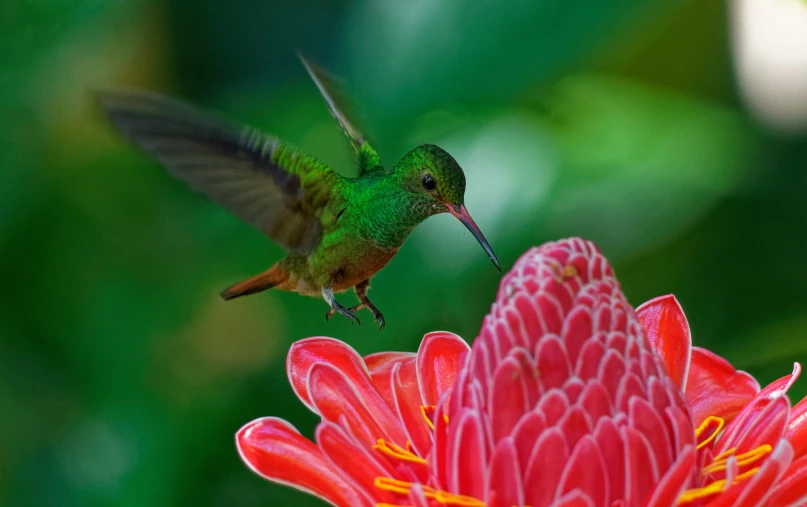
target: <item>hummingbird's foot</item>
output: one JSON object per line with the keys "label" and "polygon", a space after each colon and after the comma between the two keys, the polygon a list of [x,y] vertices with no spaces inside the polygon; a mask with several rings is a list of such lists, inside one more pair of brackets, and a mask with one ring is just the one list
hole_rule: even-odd
{"label": "hummingbird's foot", "polygon": [[370,282],[369,279],[359,283],[355,287],[356,294],[360,301],[360,304],[350,309],[353,311],[357,311],[364,308],[369,309],[372,313],[376,323],[378,324],[380,330],[384,329],[385,325],[385,320],[382,313],[378,309],[369,299],[366,292],[369,290]]}
{"label": "hummingbird's foot", "polygon": [[[375,321],[379,326],[379,331],[385,327],[385,321],[383,316],[379,310],[374,306],[368,306],[365,302],[360,304],[346,309],[344,310],[355,316],[355,313],[361,310],[366,308],[370,310],[373,314]],[[326,320],[330,319],[338,310],[333,308],[326,313]],[[357,316],[356,318],[357,322],[358,320]]]}
{"label": "hummingbird's foot", "polygon": [[331,308],[325,315],[326,320],[329,320],[331,316],[338,312],[348,318],[352,324],[354,320],[361,326],[361,322],[352,310],[344,307],[335,300],[332,288],[322,288],[322,296]]}

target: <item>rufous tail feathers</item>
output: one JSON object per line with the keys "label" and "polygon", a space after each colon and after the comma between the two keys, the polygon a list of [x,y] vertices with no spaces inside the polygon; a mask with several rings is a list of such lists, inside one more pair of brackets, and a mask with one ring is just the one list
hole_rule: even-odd
{"label": "rufous tail feathers", "polygon": [[264,272],[248,279],[235,284],[223,290],[220,294],[223,300],[228,300],[247,295],[255,294],[287,282],[289,275],[281,268],[276,264]]}

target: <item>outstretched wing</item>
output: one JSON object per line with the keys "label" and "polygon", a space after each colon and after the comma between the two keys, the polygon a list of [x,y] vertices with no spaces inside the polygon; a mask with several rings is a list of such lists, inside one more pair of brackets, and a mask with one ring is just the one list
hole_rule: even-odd
{"label": "outstretched wing", "polygon": [[113,125],[146,152],[154,156],[174,175],[264,234],[287,250],[300,254],[310,253],[320,242],[322,231],[321,216],[332,194],[332,190],[343,178],[319,161],[302,153],[295,147],[250,127],[239,126],[175,100],[146,92],[104,91],[97,94]]}
{"label": "outstretched wing", "polygon": [[320,67],[306,60],[299,51],[298,56],[309,75],[316,85],[327,104],[332,115],[336,119],[356,153],[359,164],[360,176],[370,173],[384,170],[377,153],[370,145],[362,134],[348,118],[343,111],[348,108],[344,105],[348,102],[340,92],[340,88],[333,77]]}

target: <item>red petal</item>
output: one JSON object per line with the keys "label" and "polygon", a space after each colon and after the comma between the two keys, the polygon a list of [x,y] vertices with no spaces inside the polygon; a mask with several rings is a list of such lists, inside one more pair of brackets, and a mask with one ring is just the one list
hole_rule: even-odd
{"label": "red petal", "polygon": [[569,454],[564,435],[556,428],[551,428],[541,435],[533,450],[527,466],[524,480],[525,494],[525,503],[533,507],[545,507],[553,503],[559,481],[563,472],[563,465],[567,462]]}
{"label": "red petal", "polygon": [[697,347],[693,347],[690,368],[687,383],[686,397],[692,410],[695,428],[710,416],[722,417],[728,424],[754,397],[759,391],[759,386],[755,379],[747,373],[735,370],[726,360],[707,350]]}
{"label": "red petal", "polygon": [[495,442],[510,434],[515,426],[532,405],[529,390],[527,383],[534,383],[536,378],[532,376],[536,370],[528,364],[528,360],[524,355],[516,359],[512,354],[500,363],[492,379],[491,406],[493,438]]}
{"label": "red petal", "polygon": [[[488,470],[486,491],[490,494],[495,493],[499,505],[506,506],[524,506],[524,493],[521,480],[522,476],[519,468],[517,451],[513,439],[509,437],[499,441],[492,457]],[[488,503],[490,503],[490,496],[487,497]]]}
{"label": "red petal", "polygon": [[678,457],[677,461],[673,464],[659,482],[654,488],[648,501],[644,507],[658,507],[675,505],[678,498],[683,491],[687,486],[690,480],[696,472],[695,467],[695,446],[688,446]]}
{"label": "red petal", "polygon": [[577,490],[586,494],[596,506],[605,506],[609,497],[609,485],[605,460],[595,440],[589,434],[582,438],[574,449],[561,478],[559,489],[561,495]]}
{"label": "red petal", "polygon": [[450,421],[452,428],[449,434],[451,439],[448,443],[448,464],[447,471],[448,491],[477,498],[485,498],[484,489],[485,485],[487,458],[484,430],[477,411],[467,410],[459,416],[458,422]]}
{"label": "red petal", "polygon": [[555,336],[548,335],[543,337],[537,344],[534,356],[537,358],[537,365],[540,376],[541,384],[544,390],[561,387],[570,376],[572,369],[567,355],[565,346],[561,340]]}
{"label": "red petal", "polygon": [[784,437],[790,442],[793,447],[795,457],[799,458],[807,452],[807,396],[792,408],[790,418],[787,429]]}
{"label": "red petal", "polygon": [[363,357],[369,372],[372,383],[381,396],[394,411],[396,408],[393,402],[392,385],[392,381],[391,377],[393,368],[398,364],[403,365],[402,379],[403,385],[407,390],[412,389],[415,391],[418,405],[420,405],[420,396],[417,382],[415,365],[416,361],[416,355],[411,353],[391,352],[381,352]]}
{"label": "red petal", "polygon": [[340,425],[345,424],[355,438],[359,439],[365,446],[372,447],[380,437],[389,440],[401,446],[405,445],[406,439],[402,426],[386,404],[378,396],[376,404],[368,406],[360,399],[358,390],[342,372],[330,364],[322,363],[313,365],[310,370],[307,382],[316,411],[326,420]]}
{"label": "red petal", "polygon": [[578,442],[586,435],[590,434],[593,430],[592,423],[584,409],[579,406],[573,406],[566,413],[559,423],[559,425],[563,432],[569,447],[574,449]]}
{"label": "red petal", "polygon": [[410,490],[409,496],[409,500],[412,504],[412,507],[430,507],[427,499],[420,484],[415,484]]}
{"label": "red petal", "polygon": [[464,340],[455,334],[446,332],[433,332],[425,335],[420,345],[417,356],[417,372],[423,405],[436,405],[443,393],[452,388],[460,370],[464,365],[470,348]]}
{"label": "red petal", "polygon": [[624,497],[628,505],[634,505],[642,503],[647,497],[659,480],[659,470],[651,447],[644,435],[629,427],[622,427],[622,439],[625,444],[625,452],[627,467],[630,472],[626,474],[627,482]]}
{"label": "red petal", "polygon": [[801,372],[801,365],[796,361],[792,373],[774,381],[768,385],[759,392],[758,396],[765,396],[772,399],[778,397],[783,394],[785,394],[798,378]]}
{"label": "red petal", "polygon": [[556,389],[553,389],[542,396],[535,410],[543,415],[548,426],[555,426],[569,410],[569,402],[565,392]]}
{"label": "red petal", "polygon": [[552,507],[595,507],[595,505],[591,498],[579,491],[573,491],[562,497],[552,504]]}
{"label": "red petal", "polygon": [[732,448],[737,448],[737,454],[747,452],[763,444],[775,445],[783,435],[789,418],[789,400],[783,396],[771,400],[766,397],[758,397],[743,410],[738,416],[726,429],[714,449],[715,455]]}
{"label": "red petal", "polygon": [[372,376],[377,373],[389,372],[395,364],[415,358],[417,354],[406,352],[395,352],[385,351],[366,355],[363,359],[370,374]]}
{"label": "red petal", "polygon": [[661,414],[656,412],[649,402],[637,397],[633,397],[629,403],[629,424],[644,435],[650,445],[658,465],[660,472],[667,470],[673,461],[672,443],[668,438],[668,432]]}
{"label": "red petal", "polygon": [[527,468],[527,464],[533,449],[538,439],[546,428],[546,424],[543,417],[540,413],[533,411],[522,418],[513,430],[513,437],[517,445],[520,469],[525,471]]}
{"label": "red petal", "polygon": [[605,388],[609,395],[612,404],[616,409],[617,395],[620,385],[626,374],[626,369],[624,357],[617,351],[611,349],[606,352],[605,357],[600,365],[598,379]]}
{"label": "red petal", "polygon": [[361,356],[347,344],[339,340],[326,337],[312,337],[295,342],[291,347],[287,356],[286,368],[290,383],[296,394],[309,409],[316,412],[306,384],[310,368],[315,364],[322,363],[329,364],[341,371],[350,379],[369,379],[369,373]]}
{"label": "red petal", "polygon": [[644,327],[650,344],[657,350],[662,357],[672,380],[682,391],[686,391],[687,376],[690,364],[691,342],[691,336],[688,322],[680,305],[672,294],[655,298],[639,306],[636,310],[636,315]]}
{"label": "red petal", "polygon": [[391,493],[376,487],[374,482],[377,477],[393,477],[394,472],[390,466],[377,456],[369,454],[372,450],[354,442],[337,424],[324,423],[319,425],[316,431],[316,439],[319,446],[330,461],[357,490],[363,493],[367,500],[374,503],[383,502],[393,503],[396,497]]}
{"label": "red petal", "polygon": [[583,407],[588,414],[591,421],[595,423],[602,417],[613,415],[608,394],[602,384],[594,380],[588,382],[581,394],[578,404]]}
{"label": "red petal", "polygon": [[[405,365],[396,365],[393,372],[392,385],[394,402],[398,416],[402,422],[407,436],[419,456],[426,457],[432,446],[428,426],[421,410],[421,404],[420,395],[416,388],[411,389],[411,375],[401,373]],[[403,378],[409,378],[410,385],[404,385]]]}
{"label": "red petal", "polygon": [[579,354],[584,344],[593,335],[593,320],[590,309],[578,304],[565,317],[561,338],[566,346],[569,360],[573,365],[577,363]]}
{"label": "red petal", "polygon": [[608,475],[611,498],[616,499],[621,499],[625,497],[626,478],[626,474],[630,472],[625,457],[626,448],[622,440],[622,437],[616,424],[612,419],[601,419],[595,427],[594,436],[601,450],[603,455],[608,461]]}
{"label": "red petal", "polygon": [[319,448],[312,442],[301,436],[297,430],[287,422],[276,418],[269,417],[255,420],[242,427],[236,434],[236,445],[241,458],[251,470],[270,481],[290,486],[309,493],[340,507],[365,506],[373,505],[363,497],[341,477],[339,473],[323,455]]}
{"label": "red petal", "polygon": [[777,482],[775,489],[768,501],[767,507],[784,507],[804,505],[807,501],[807,455],[791,463],[786,471],[782,479]]}

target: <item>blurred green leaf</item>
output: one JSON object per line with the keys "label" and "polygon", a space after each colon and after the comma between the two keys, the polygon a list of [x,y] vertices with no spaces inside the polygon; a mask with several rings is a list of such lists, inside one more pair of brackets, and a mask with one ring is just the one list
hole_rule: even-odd
{"label": "blurred green leaf", "polygon": [[595,240],[614,260],[660,244],[689,227],[714,205],[716,200],[730,193],[749,176],[758,156],[760,144],[755,129],[738,112],[684,96],[617,78],[591,75],[565,77],[548,101],[550,125],[559,153],[558,183],[551,195],[545,214],[554,235],[569,231]]}

